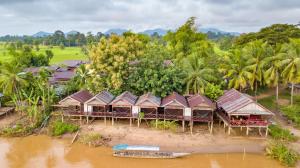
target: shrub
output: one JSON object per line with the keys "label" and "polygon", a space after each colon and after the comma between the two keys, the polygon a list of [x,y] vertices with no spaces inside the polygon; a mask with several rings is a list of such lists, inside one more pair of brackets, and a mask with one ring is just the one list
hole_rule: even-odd
{"label": "shrub", "polygon": [[287,129],[282,128],[278,125],[272,125],[270,126],[269,127],[269,132],[271,137],[276,140],[287,141],[296,141],[297,139],[297,137],[295,136]]}
{"label": "shrub", "polygon": [[295,166],[299,158],[299,157],[298,153],[293,150],[289,149],[288,147],[281,142],[271,142],[266,149],[266,154],[274,159],[279,160],[279,162],[287,166]]}
{"label": "shrub", "polygon": [[0,133],[2,136],[13,137],[17,137],[29,135],[33,133],[34,127],[33,127],[30,125],[24,125],[20,123],[17,123],[15,126],[11,127],[7,127],[2,129]]}
{"label": "shrub", "polygon": [[300,106],[298,105],[289,105],[291,106],[286,106],[281,108],[282,113],[286,115],[288,119],[292,120],[296,125],[298,127],[300,127]]}
{"label": "shrub", "polygon": [[86,145],[93,146],[95,147],[100,145],[100,143],[101,145],[103,141],[102,140],[102,136],[100,134],[96,133],[88,133],[90,134],[85,134],[80,136],[79,141],[79,142],[84,144]]}
{"label": "shrub", "polygon": [[54,122],[53,123],[51,127],[51,130],[52,136],[57,136],[67,133],[67,132],[70,133],[76,132],[79,128],[79,126],[69,123],[65,123],[58,120]]}
{"label": "shrub", "polygon": [[[158,121],[157,124],[157,129],[166,130],[170,130],[174,132],[178,131],[177,130],[178,124],[177,125],[176,121]],[[156,122],[157,121],[153,120],[150,123],[150,125],[152,128],[156,128]]]}

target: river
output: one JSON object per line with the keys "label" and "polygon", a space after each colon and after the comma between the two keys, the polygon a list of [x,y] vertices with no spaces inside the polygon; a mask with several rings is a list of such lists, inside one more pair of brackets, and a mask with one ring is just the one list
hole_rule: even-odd
{"label": "river", "polygon": [[112,153],[111,149],[106,147],[90,148],[84,145],[76,144],[70,145],[70,140],[65,140],[53,139],[46,136],[28,136],[30,137],[16,138],[0,139],[0,167],[3,168],[56,168],[60,167],[65,168],[80,168],[84,167],[87,168],[136,168],[157,168],[161,167],[166,168],[182,168],[186,167],[191,168],[265,168],[282,168],[279,163],[262,155],[256,154],[195,154],[184,158],[174,159],[133,159],[112,157]]}

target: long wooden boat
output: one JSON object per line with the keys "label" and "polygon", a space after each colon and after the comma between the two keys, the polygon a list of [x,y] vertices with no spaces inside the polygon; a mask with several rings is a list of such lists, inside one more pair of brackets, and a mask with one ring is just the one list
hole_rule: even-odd
{"label": "long wooden boat", "polygon": [[155,151],[137,151],[124,150],[120,151],[114,151],[113,156],[120,157],[137,158],[146,158],[163,159],[170,159],[177,158],[185,156],[190,155],[190,153],[181,153],[173,152]]}
{"label": "long wooden boat", "polygon": [[120,157],[139,158],[154,158],[159,159],[157,158],[164,159],[168,159],[177,158],[185,156],[190,155],[190,153],[184,153],[172,152],[160,151],[160,148],[157,146],[151,146],[133,145],[133,146],[125,144],[120,144],[113,147],[113,156]]}

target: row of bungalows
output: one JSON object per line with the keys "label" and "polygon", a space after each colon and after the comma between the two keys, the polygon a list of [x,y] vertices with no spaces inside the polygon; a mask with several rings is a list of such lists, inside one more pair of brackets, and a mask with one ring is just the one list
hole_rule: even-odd
{"label": "row of bungalows", "polygon": [[[83,116],[87,117],[87,122],[90,117],[97,118],[104,118],[105,122],[107,118],[112,119],[112,125],[115,119],[130,119],[130,125],[132,124],[132,120],[140,118],[142,113],[142,119],[147,120],[156,120],[156,125],[159,119],[164,121],[171,120],[182,121],[184,131],[185,121],[190,121],[191,131],[194,122],[207,122],[211,132],[212,131],[213,117],[213,112],[215,109],[214,103],[204,96],[198,94],[196,95],[190,95],[185,97],[175,92],[167,96],[162,99],[150,93],[147,93],[139,97],[127,91],[116,97],[107,91],[103,91],[93,97],[87,90],[82,90],[67,97],[60,101],[58,106],[62,108],[64,116]],[[139,119],[138,124],[139,126]]]}
{"label": "row of bungalows", "polygon": [[262,128],[265,129],[265,134],[267,137],[268,131],[268,126],[271,122],[271,119],[274,114],[269,110],[264,107],[255,101],[253,98],[246,94],[240,92],[234,89],[230,89],[232,90],[225,91],[224,95],[219,98],[216,103],[217,105],[217,115],[224,124],[224,129],[227,125],[228,129],[228,133],[229,135],[232,129],[237,127],[241,129],[246,128],[246,134],[248,135],[250,129],[257,128],[259,129],[259,133],[262,134],[261,131]]}

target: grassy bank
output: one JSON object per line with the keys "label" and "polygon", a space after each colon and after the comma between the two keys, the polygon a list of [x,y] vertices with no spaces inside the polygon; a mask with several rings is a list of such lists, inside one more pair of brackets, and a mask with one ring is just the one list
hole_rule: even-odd
{"label": "grassy bank", "polygon": [[[53,64],[61,62],[67,60],[87,60],[87,56],[85,56],[82,52],[80,47],[66,47],[63,49],[57,46],[52,46],[54,47],[50,48],[47,46],[39,46],[40,50],[35,52],[40,53],[45,53],[45,50],[51,50],[55,56],[51,59],[50,64]],[[0,60],[4,62],[10,61],[12,58],[12,56],[10,56],[4,46],[4,43],[0,43]]]}

